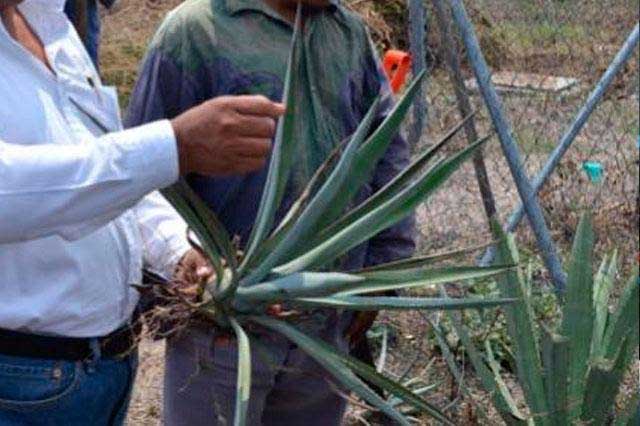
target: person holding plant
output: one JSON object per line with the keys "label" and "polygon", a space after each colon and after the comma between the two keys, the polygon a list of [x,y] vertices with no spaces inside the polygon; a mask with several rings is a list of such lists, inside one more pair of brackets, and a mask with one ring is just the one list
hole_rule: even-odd
{"label": "person holding plant", "polygon": [[[126,124],[131,126],[175,116],[210,96],[259,94],[275,101],[281,99],[298,0],[189,0],[170,13],[151,43],[132,97]],[[336,148],[331,141],[342,140],[352,134],[377,97],[383,93],[377,121],[381,122],[393,106],[393,97],[366,29],[360,20],[333,0],[303,0],[304,29],[302,38],[309,55],[298,60],[296,72],[303,73],[304,84],[297,88],[296,98],[301,100],[295,130],[299,144],[295,160],[296,166],[278,217],[286,213],[312,174]],[[253,332],[253,373],[248,425],[339,425],[346,409],[345,397],[315,362],[283,338],[256,328]],[[193,426],[232,422],[236,395],[237,348],[234,339],[228,339],[225,330],[194,326],[167,340],[164,419],[168,426],[188,425]],[[265,168],[257,172],[223,178],[211,178],[196,174],[187,175],[188,182],[216,214],[230,233],[238,236],[241,245],[246,243],[256,217],[267,173]],[[407,220],[376,237],[352,252],[341,261],[340,269],[347,271],[408,257],[414,253],[413,220]],[[307,312],[298,326],[346,352],[362,340],[375,315],[351,316],[332,310]],[[360,201],[387,184],[409,161],[409,147],[401,137],[397,136],[367,185],[360,190]]]}
{"label": "person holding plant", "polygon": [[171,185],[180,174],[195,173],[218,176],[246,173],[262,168],[268,156],[276,118],[283,114],[285,107],[259,96],[225,97],[206,101],[174,118],[123,131],[115,92],[103,86],[80,41],[63,12],[64,0],[0,0],[0,231],[0,426],[53,424],[73,426],[122,424],[136,370],[136,332],[134,312],[139,297],[132,285],[140,283],[143,265],[168,279],[190,283],[205,280],[211,273],[205,259],[187,243],[185,223],[155,190]]}

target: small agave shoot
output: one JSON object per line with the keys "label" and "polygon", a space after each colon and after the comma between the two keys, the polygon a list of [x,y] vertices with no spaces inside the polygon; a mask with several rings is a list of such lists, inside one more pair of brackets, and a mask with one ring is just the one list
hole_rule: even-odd
{"label": "small agave shoot", "polygon": [[417,78],[389,116],[378,128],[372,131],[372,121],[380,101],[376,101],[354,134],[336,150],[312,178],[298,200],[281,223],[275,224],[275,213],[280,204],[293,164],[295,142],[293,132],[296,115],[296,86],[300,84],[297,73],[303,47],[299,34],[301,30],[299,11],[285,83],[286,114],[279,123],[267,179],[255,225],[244,252],[239,252],[224,228],[215,216],[183,181],[165,190],[164,195],[188,223],[216,272],[216,279],[205,288],[200,304],[190,306],[193,312],[210,319],[213,326],[231,328],[237,336],[239,352],[236,413],[234,425],[245,425],[251,385],[250,336],[244,331],[248,324],[258,325],[282,334],[304,350],[332,375],[337,382],[383,412],[398,423],[406,425],[410,422],[391,404],[373,391],[361,378],[383,389],[392,396],[445,424],[452,424],[438,409],[410,390],[323,342],[304,334],[296,328],[295,320],[286,321],[269,313],[272,306],[282,303],[294,310],[323,307],[360,311],[382,310],[443,310],[491,307],[512,302],[511,298],[489,300],[371,296],[382,291],[409,288],[496,276],[512,269],[512,265],[485,267],[437,267],[433,264],[442,256],[416,258],[349,273],[327,272],[335,259],[411,214],[415,208],[443,185],[451,175],[486,142],[486,138],[451,156],[440,159],[439,153],[460,129],[461,124],[440,142],[421,155],[389,184],[360,205],[348,209],[357,191],[366,182],[400,126],[418,91],[423,75]]}
{"label": "small agave shoot", "polygon": [[[492,396],[493,405],[506,423],[510,425],[562,426],[575,425],[603,425],[636,426],[640,420],[638,393],[613,419],[615,403],[626,372],[636,360],[635,354],[639,344],[639,297],[638,272],[637,267],[629,279],[614,311],[609,310],[610,298],[617,273],[617,254],[605,258],[594,278],[592,266],[594,237],[590,215],[584,214],[578,229],[568,270],[568,285],[561,306],[561,319],[557,327],[553,328],[546,324],[536,325],[532,310],[531,283],[514,270],[502,275],[501,296],[518,300],[505,308],[508,333],[512,342],[518,380],[531,415],[526,416],[520,411],[500,374],[500,367],[488,344],[483,356],[471,339],[466,328],[456,316],[452,314],[452,323],[484,387]],[[519,256],[512,241],[503,235],[497,262],[514,262]]]}

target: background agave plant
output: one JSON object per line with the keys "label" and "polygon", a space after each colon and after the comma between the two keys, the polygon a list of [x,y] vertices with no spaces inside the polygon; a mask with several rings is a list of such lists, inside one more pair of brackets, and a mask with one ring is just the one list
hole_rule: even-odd
{"label": "background agave plant", "polygon": [[[544,324],[537,325],[533,314],[531,280],[526,280],[515,271],[510,271],[502,277],[501,296],[518,300],[505,308],[508,333],[512,342],[518,381],[523,391],[530,415],[526,416],[521,412],[501,376],[500,366],[496,361],[489,344],[483,354],[470,338],[468,331],[459,318],[453,317],[452,323],[484,388],[491,394],[493,404],[507,425],[520,424],[560,426],[578,424],[631,426],[639,423],[638,394],[613,418],[615,403],[625,375],[632,363],[639,343],[639,300],[638,269],[633,272],[620,298],[615,312],[610,310],[610,298],[617,272],[617,254],[605,258],[594,278],[592,261],[594,238],[590,214],[584,214],[575,239],[570,265],[567,292],[561,298],[561,320],[554,327]],[[518,254],[512,240],[503,235],[498,262],[511,262],[518,261]]]}
{"label": "background agave plant", "polygon": [[448,177],[486,142],[486,138],[449,157],[440,157],[439,153],[460,129],[461,125],[417,159],[385,187],[361,204],[349,209],[358,190],[370,177],[374,167],[386,150],[413,101],[423,77],[419,75],[386,120],[375,130],[370,129],[380,100],[376,100],[353,136],[339,146],[313,176],[298,200],[280,223],[274,223],[293,164],[295,143],[293,132],[295,120],[297,73],[303,47],[299,37],[301,29],[299,14],[291,50],[285,86],[286,113],[279,123],[269,171],[256,222],[244,252],[239,252],[221,223],[183,180],[165,190],[164,195],[184,218],[198,238],[202,250],[210,260],[216,272],[216,278],[205,289],[202,302],[194,306],[194,310],[210,319],[213,326],[232,328],[237,336],[239,351],[237,398],[235,424],[242,425],[245,421],[251,386],[250,336],[245,332],[245,324],[253,323],[284,335],[316,360],[345,388],[355,393],[399,423],[408,425],[408,420],[389,402],[372,390],[361,378],[383,389],[397,399],[447,424],[452,424],[438,409],[405,387],[376,372],[373,368],[298,330],[294,321],[284,321],[267,313],[271,305],[284,303],[292,309],[327,307],[348,310],[442,310],[489,307],[512,302],[511,297],[490,300],[371,296],[379,292],[495,276],[511,269],[512,264],[482,268],[473,266],[451,267],[433,266],[442,256],[415,258],[348,273],[326,272],[335,260],[353,248],[406,217],[446,182]]}

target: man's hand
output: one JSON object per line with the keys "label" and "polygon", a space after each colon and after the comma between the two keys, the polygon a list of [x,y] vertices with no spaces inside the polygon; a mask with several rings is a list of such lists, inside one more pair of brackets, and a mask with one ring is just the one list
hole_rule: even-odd
{"label": "man's hand", "polygon": [[173,280],[178,286],[179,291],[182,296],[188,300],[195,302],[199,298],[202,289],[209,281],[214,274],[213,268],[204,256],[195,249],[191,249],[185,254],[177,265]]}
{"label": "man's hand", "polygon": [[276,120],[285,113],[285,107],[281,104],[275,103],[262,96],[225,96],[208,101],[175,118],[172,122],[178,144],[181,174],[196,173],[205,175],[218,176],[249,173],[261,169],[265,165],[271,149],[271,143],[276,131]]}

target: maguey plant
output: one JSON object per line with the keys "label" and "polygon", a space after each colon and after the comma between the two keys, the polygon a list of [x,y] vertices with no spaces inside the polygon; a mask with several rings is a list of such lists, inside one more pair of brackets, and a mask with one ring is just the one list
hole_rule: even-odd
{"label": "maguey plant", "polygon": [[434,266],[443,256],[421,257],[378,266],[374,268],[346,273],[331,271],[333,262],[353,248],[410,215],[416,207],[444,185],[448,178],[486,142],[486,138],[453,155],[444,156],[440,153],[463,125],[456,128],[442,140],[417,157],[415,161],[386,186],[362,203],[351,206],[358,190],[365,184],[399,128],[417,93],[424,76],[418,76],[384,122],[372,130],[373,119],[381,99],[376,100],[353,135],[341,144],[311,178],[297,201],[280,223],[273,223],[294,164],[296,106],[295,87],[301,83],[297,75],[304,48],[300,38],[301,20],[299,11],[292,43],[283,100],[287,107],[286,115],[279,121],[266,183],[254,227],[246,245],[240,251],[216,217],[183,180],[164,191],[164,195],[188,223],[216,272],[215,279],[206,286],[198,303],[188,303],[194,314],[210,319],[212,327],[226,327],[235,332],[239,349],[237,396],[235,425],[245,424],[251,386],[251,336],[245,331],[248,325],[263,327],[284,335],[319,363],[341,385],[401,424],[409,424],[408,420],[390,403],[371,389],[364,380],[383,389],[394,397],[446,424],[452,424],[442,412],[409,389],[379,373],[375,369],[300,331],[296,326],[296,321],[273,314],[273,306],[283,305],[292,310],[324,308],[358,311],[395,310],[442,310],[490,307],[511,302],[510,298],[487,300],[375,296],[381,292],[496,276],[510,269],[512,265],[485,267],[466,266],[442,267]]}
{"label": "maguey plant", "polygon": [[[638,425],[639,417],[637,388],[625,407],[616,411],[616,400],[621,390],[625,375],[637,360],[635,356],[639,342],[639,288],[637,267],[632,273],[613,310],[611,298],[618,272],[616,254],[606,257],[594,277],[593,270],[594,234],[589,213],[583,216],[578,228],[568,269],[568,283],[565,294],[558,295],[559,315],[556,324],[538,322],[533,312],[532,279],[513,270],[503,275],[499,287],[501,296],[518,300],[505,308],[508,335],[511,341],[517,377],[529,412],[521,410],[503,378],[501,368],[488,344],[482,352],[471,339],[469,331],[458,317],[452,314],[453,325],[483,386],[491,396],[493,404],[506,424],[563,426],[570,425]],[[512,238],[503,235],[497,262],[517,262],[519,256]]]}

